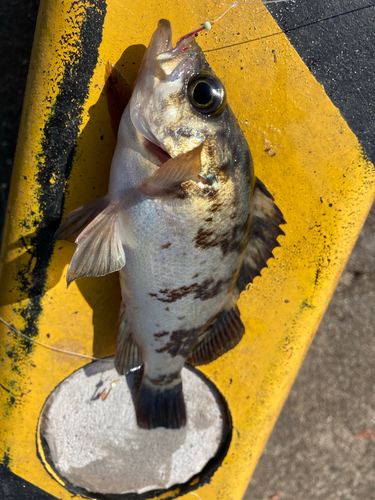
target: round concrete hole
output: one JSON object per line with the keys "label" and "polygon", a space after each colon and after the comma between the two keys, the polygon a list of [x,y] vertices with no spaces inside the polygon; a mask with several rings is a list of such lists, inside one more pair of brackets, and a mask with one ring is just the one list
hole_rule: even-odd
{"label": "round concrete hole", "polygon": [[49,465],[68,490],[86,497],[109,499],[150,498],[151,492],[158,494],[179,484],[179,494],[196,488],[203,482],[207,481],[223,460],[229,445],[231,435],[230,416],[224,399],[214,385],[197,370],[191,367],[182,370],[183,387],[188,419],[186,427],[178,430],[159,428],[152,430],[140,429],[136,423],[133,399],[141,373],[139,369],[125,377],[120,377],[115,370],[112,357],[86,365],[65,379],[48,397],[39,419],[40,455]]}

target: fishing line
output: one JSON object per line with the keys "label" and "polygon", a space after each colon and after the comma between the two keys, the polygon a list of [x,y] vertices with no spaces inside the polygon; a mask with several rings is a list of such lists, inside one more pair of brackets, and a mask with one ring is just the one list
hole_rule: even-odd
{"label": "fishing line", "polygon": [[20,332],[15,328],[9,324],[2,318],[0,316],[0,322],[1,322],[6,326],[14,333],[21,336],[34,343],[41,346],[54,351],[83,358],[93,360],[99,360],[103,358],[98,358],[83,354],[61,349],[41,342],[30,337],[25,334]]}
{"label": "fishing line", "polygon": [[[199,27],[178,39],[176,46],[177,47],[185,40],[193,36],[195,36],[202,31],[207,31],[211,30],[213,24],[217,23],[220,20],[233,8],[235,8],[242,3],[236,0],[234,3],[228,6],[228,7],[219,17],[212,21],[206,21],[202,23]],[[247,3],[245,0],[244,4],[249,5],[274,3],[287,2],[292,0],[266,0],[263,2],[251,2]],[[181,49],[182,52],[188,50],[191,46],[186,46]]]}
{"label": "fishing line", "polygon": [[[375,7],[375,3],[370,5],[364,6],[337,14],[318,19],[319,20],[312,21],[308,23],[291,28],[285,30],[284,32],[287,33],[306,27],[320,23],[329,20],[337,18],[364,10]],[[276,33],[274,34],[278,34],[280,33]]]}
{"label": "fishing line", "polygon": [[217,22],[228,13],[230,9],[237,7],[239,2],[236,1],[225,10],[218,18],[211,22],[211,24],[213,24]]}
{"label": "fishing line", "polygon": [[268,0],[255,2],[255,1],[246,2],[246,0],[242,2],[240,1],[236,1],[227,8],[218,18],[213,21],[211,21],[211,25],[217,22],[228,13],[230,9],[237,7],[239,5],[259,5],[277,3],[288,2],[292,0]]}
{"label": "fishing line", "polygon": [[[282,34],[286,34],[297,30],[327,21],[351,14],[353,14],[367,9],[375,7],[374,3],[369,5],[360,7],[336,14],[322,18],[300,25],[263,36],[253,39],[225,46],[207,50],[204,51],[205,53],[228,48],[234,46],[256,41],[262,39],[268,38]],[[267,0],[256,2],[248,2],[244,1],[237,1],[232,4],[217,18],[214,21],[202,23],[201,27],[188,34],[190,36],[204,30],[209,31],[212,25],[217,22],[227,14],[231,9],[241,5],[246,5],[248,6],[260,4],[264,5],[267,4],[273,4],[292,1],[290,0]],[[182,38],[186,39],[186,36]]]}

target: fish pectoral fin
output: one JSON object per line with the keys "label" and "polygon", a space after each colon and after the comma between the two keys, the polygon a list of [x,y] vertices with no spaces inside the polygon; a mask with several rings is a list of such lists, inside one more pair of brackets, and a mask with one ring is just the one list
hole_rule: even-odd
{"label": "fish pectoral fin", "polygon": [[120,312],[119,324],[116,347],[114,363],[117,371],[121,376],[129,372],[129,371],[142,365],[139,349],[137,345],[134,341],[132,335],[128,322],[126,321],[125,308],[124,302],[122,304]]}
{"label": "fish pectoral fin", "polygon": [[101,212],[107,207],[109,203],[106,197],[102,197],[78,208],[70,212],[66,217],[64,222],[55,233],[54,238],[57,240],[64,240],[74,242],[78,236],[89,223]]}
{"label": "fish pectoral fin", "polygon": [[110,114],[113,131],[117,137],[119,127],[122,115],[126,106],[130,100],[132,91],[130,86],[125,80],[118,69],[112,63],[108,62],[106,68],[105,82],[106,80],[105,90],[107,99],[108,109]]}
{"label": "fish pectoral fin", "polygon": [[238,278],[237,285],[240,293],[247,288],[245,287],[251,283],[255,277],[260,275],[263,268],[267,266],[267,260],[273,257],[273,250],[280,245],[277,239],[278,236],[286,234],[279,226],[286,223],[280,210],[274,202],[274,199],[260,180],[256,179],[254,190],[252,233],[251,231],[245,252],[243,265]]}
{"label": "fish pectoral fin", "polygon": [[240,313],[236,304],[231,309],[223,311],[217,315],[201,338],[191,351],[186,361],[195,366],[210,363],[236,346],[242,338],[245,331],[245,328],[240,317]]}
{"label": "fish pectoral fin", "polygon": [[78,246],[74,254],[68,269],[67,276],[68,287],[74,280],[85,277],[96,277],[105,275],[119,270],[123,268],[125,264],[125,254],[122,243],[121,233],[121,229],[118,216],[119,208],[117,203],[111,203],[80,233],[75,242]]}
{"label": "fish pectoral fin", "polygon": [[149,197],[157,197],[178,195],[181,191],[181,183],[187,181],[197,179],[201,169],[201,152],[203,147],[203,143],[190,151],[174,158],[169,159],[159,168],[155,172],[148,180],[137,188],[143,194]]}

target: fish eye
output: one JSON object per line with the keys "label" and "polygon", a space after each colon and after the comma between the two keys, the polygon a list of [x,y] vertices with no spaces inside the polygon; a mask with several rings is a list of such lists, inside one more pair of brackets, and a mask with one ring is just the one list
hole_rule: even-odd
{"label": "fish eye", "polygon": [[193,107],[198,111],[204,114],[215,116],[220,115],[224,110],[226,106],[226,94],[225,89],[221,81],[214,75],[208,72],[202,72],[194,76],[189,81],[187,91],[188,97]]}

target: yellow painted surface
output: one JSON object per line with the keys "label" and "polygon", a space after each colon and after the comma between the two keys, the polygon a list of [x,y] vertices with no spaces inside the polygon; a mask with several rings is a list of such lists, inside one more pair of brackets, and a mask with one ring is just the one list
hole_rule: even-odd
{"label": "yellow painted surface", "polygon": [[[238,500],[242,498],[255,466],[328,303],[374,197],[375,189],[375,169],[363,157],[357,140],[319,85],[311,75],[284,35],[262,38],[281,31],[262,5],[243,5],[231,10],[212,30],[198,39],[213,69],[226,85],[229,102],[247,137],[254,160],[256,174],[273,194],[287,221],[276,257],[240,298],[239,305],[247,332],[238,347],[202,369],[227,399],[233,420],[233,438],[226,458],[209,483],[182,497],[188,500]],[[51,104],[56,99],[65,59],[74,55],[74,44],[87,0],[81,2],[44,0],[41,4],[23,115],[1,256],[0,316],[20,330],[25,320],[13,310],[28,305],[29,299],[14,285],[19,266],[27,262],[29,257],[20,241],[27,243],[33,230],[23,224],[23,220],[38,221],[36,167],[43,137],[43,125],[49,117]],[[130,82],[135,76],[133,58],[139,59],[160,18],[167,17],[172,23],[175,40],[207,19],[217,18],[226,8],[211,0],[205,3],[165,0],[155,3],[108,0],[102,42],[84,111],[65,207],[67,212],[106,193],[111,157],[115,144],[103,91],[105,67],[108,60],[118,64],[124,75]],[[46,398],[61,381],[88,361],[36,346],[26,361],[17,366],[6,353],[19,347],[19,340],[1,325],[1,369],[0,406],[4,409],[0,429],[0,459],[5,454],[14,473],[61,499],[73,498],[71,494],[48,474],[37,455],[35,434],[39,415]],[[40,340],[56,347],[100,357],[113,354],[120,295],[117,276],[79,280],[66,289],[65,274],[75,245],[57,241],[48,273],[47,290],[43,298],[38,324]]]}

